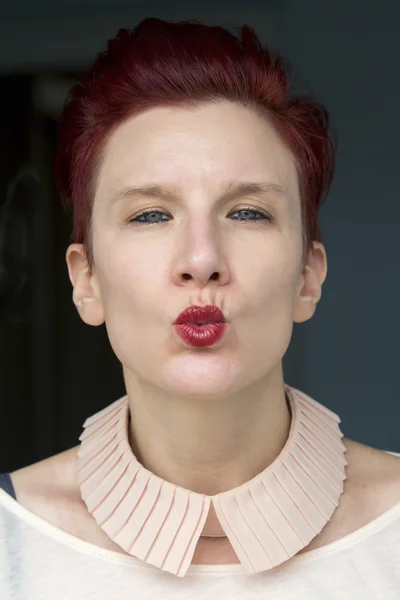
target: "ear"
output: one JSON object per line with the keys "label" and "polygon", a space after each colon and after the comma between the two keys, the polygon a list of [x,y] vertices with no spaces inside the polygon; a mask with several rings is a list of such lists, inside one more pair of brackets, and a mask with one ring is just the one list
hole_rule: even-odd
{"label": "ear", "polygon": [[66,259],[68,270],[70,280],[73,286],[73,301],[83,321],[89,325],[96,326],[103,324],[105,319],[103,307],[98,283],[95,275],[89,267],[83,245],[81,244],[73,244],[68,247],[66,255]]}
{"label": "ear", "polygon": [[322,286],[327,274],[327,259],[324,245],[318,242],[313,242],[313,247],[309,254],[307,263],[304,267],[300,280],[298,292],[295,300],[293,321],[299,323],[309,320],[315,312],[316,306],[322,295]]}

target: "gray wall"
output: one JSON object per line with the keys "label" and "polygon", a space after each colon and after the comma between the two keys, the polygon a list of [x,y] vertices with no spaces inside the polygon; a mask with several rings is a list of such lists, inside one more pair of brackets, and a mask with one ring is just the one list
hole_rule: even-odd
{"label": "gray wall", "polygon": [[280,44],[307,85],[328,105],[338,132],[339,143],[336,178],[331,192],[321,212],[322,231],[328,254],[328,276],[323,289],[323,297],[312,322],[296,327],[290,363],[290,380],[342,414],[344,433],[367,443],[395,451],[400,449],[399,341],[400,337],[400,209],[399,186],[400,154],[399,146],[400,64],[399,38],[400,4],[395,1],[367,2],[336,0],[287,0],[283,9]]}
{"label": "gray wall", "polygon": [[176,0],[167,2],[163,0],[20,0],[0,0],[0,73],[11,73],[42,69],[75,69],[86,68],[92,61],[96,53],[106,48],[107,39],[114,37],[120,27],[132,27],[139,21],[147,17],[156,17],[169,20],[196,19],[208,24],[222,25],[229,28],[242,25],[245,21],[255,27],[260,36],[275,42],[281,1],[273,0],[247,0],[244,6],[243,0],[227,0],[216,2],[212,0],[195,1],[191,0]]}

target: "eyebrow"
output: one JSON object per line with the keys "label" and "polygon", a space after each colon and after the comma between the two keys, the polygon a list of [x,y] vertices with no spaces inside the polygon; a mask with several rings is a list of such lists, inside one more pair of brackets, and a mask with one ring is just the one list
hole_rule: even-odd
{"label": "eyebrow", "polygon": [[[285,198],[286,194],[284,187],[279,184],[267,181],[257,182],[244,182],[232,181],[229,185],[226,191],[222,194],[221,199],[228,201],[233,200],[244,195],[261,195],[270,194]],[[176,199],[180,194],[179,189],[175,186],[167,186],[163,184],[148,184],[137,187],[126,187],[118,191],[111,197],[110,202],[111,206],[113,206],[125,198],[134,196],[159,197],[166,199]]]}

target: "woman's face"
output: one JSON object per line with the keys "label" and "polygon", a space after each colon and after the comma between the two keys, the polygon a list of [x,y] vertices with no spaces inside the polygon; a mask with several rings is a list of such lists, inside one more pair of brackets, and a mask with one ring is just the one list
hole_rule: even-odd
{"label": "woman's face", "polygon": [[[105,321],[111,345],[128,379],[133,377],[176,395],[222,395],[237,392],[274,372],[280,366],[291,337],[293,321],[303,321],[311,317],[320,292],[323,252],[319,254],[319,277],[310,280],[302,267],[301,211],[297,175],[293,158],[268,122],[251,110],[228,102],[187,109],[175,107],[151,109],[122,124],[108,140],[98,178],[93,211],[93,251],[95,268],[92,274],[82,264],[74,268],[73,247],[69,249],[68,262],[75,287],[74,298],[86,323],[97,325]],[[215,304],[222,310],[228,323],[225,335],[215,346],[194,349],[186,345],[176,333],[173,322],[183,309],[194,304]],[[151,188],[147,192],[120,192],[129,188]],[[258,184],[247,191],[239,184]]]}

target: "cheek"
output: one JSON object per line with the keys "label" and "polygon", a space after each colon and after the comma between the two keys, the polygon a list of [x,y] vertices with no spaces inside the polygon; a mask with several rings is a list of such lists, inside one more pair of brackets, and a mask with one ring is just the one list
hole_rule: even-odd
{"label": "cheek", "polygon": [[106,320],[128,318],[131,320],[139,317],[148,306],[150,309],[149,303],[154,293],[153,289],[155,280],[154,269],[148,267],[144,261],[117,260],[111,264],[103,271],[101,279],[101,294]]}
{"label": "cheek", "polygon": [[261,352],[270,352],[274,347],[280,355],[282,347],[286,351],[292,331],[295,301],[298,285],[298,269],[293,259],[293,255],[282,253],[264,264],[256,270],[247,271],[246,278],[246,302],[249,307],[243,320],[243,328],[251,326],[252,331],[251,340]]}
{"label": "cheek", "polygon": [[273,249],[274,250],[266,253],[267,259],[257,261],[250,264],[245,264],[242,271],[242,278],[244,289],[252,290],[252,300],[255,306],[262,310],[279,310],[285,306],[292,306],[294,301],[298,284],[298,267],[294,259],[294,254],[280,246]]}
{"label": "cheek", "polygon": [[97,261],[101,266],[98,275],[100,294],[104,311],[106,327],[110,343],[116,355],[121,362],[126,362],[127,356],[134,356],[137,351],[139,355],[143,348],[143,340],[148,337],[152,329],[156,326],[155,317],[157,317],[155,306],[165,292],[160,291],[161,265],[156,268],[156,262],[149,261],[149,255],[144,255],[142,260],[132,259],[132,252],[117,252],[114,246],[113,254],[105,252]]}

